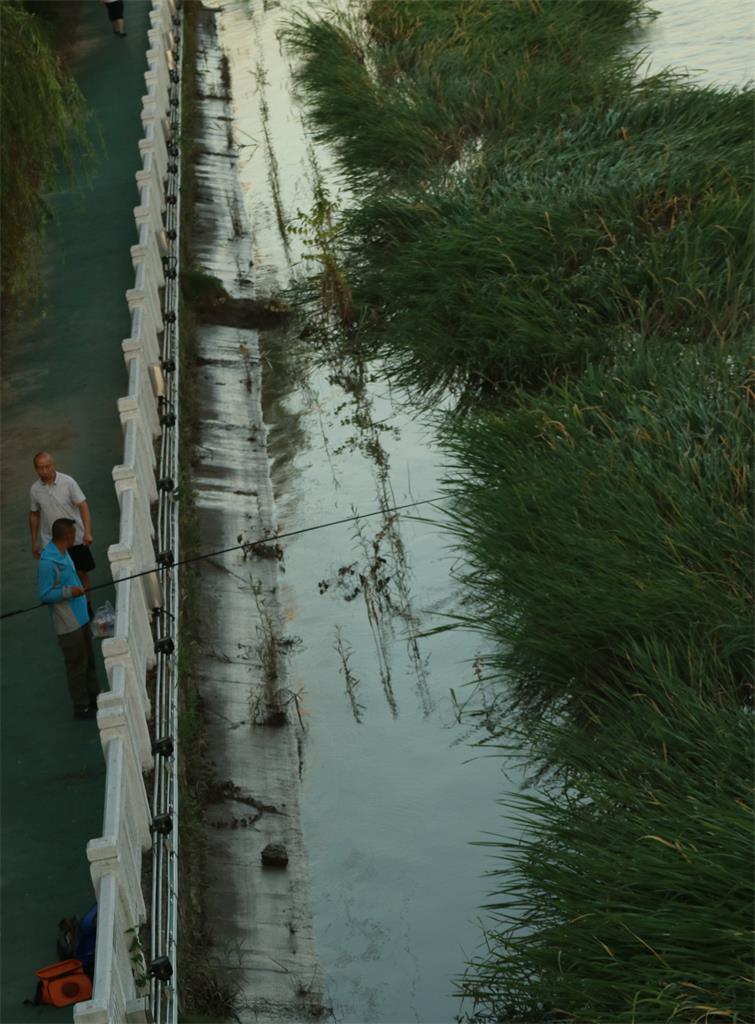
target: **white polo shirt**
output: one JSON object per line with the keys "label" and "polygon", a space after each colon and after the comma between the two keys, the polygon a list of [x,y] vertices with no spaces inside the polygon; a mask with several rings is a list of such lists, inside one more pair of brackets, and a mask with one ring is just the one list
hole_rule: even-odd
{"label": "white polo shirt", "polygon": [[77,506],[87,499],[76,482],[71,476],[56,471],[55,481],[50,486],[38,479],[30,488],[30,511],[40,513],[40,526],[41,544],[43,548],[51,541],[52,524],[59,518],[73,519],[76,524],[75,545],[83,543],[83,524],[80,512]]}

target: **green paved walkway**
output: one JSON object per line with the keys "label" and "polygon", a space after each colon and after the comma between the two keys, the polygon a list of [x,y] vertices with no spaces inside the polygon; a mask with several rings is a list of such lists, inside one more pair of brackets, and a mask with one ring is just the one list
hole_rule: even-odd
{"label": "green paved walkway", "polygon": [[[124,291],[134,283],[128,248],[136,241],[132,210],[138,199],[133,175],[137,169],[149,4],[144,0],[126,0],[128,38],[114,37],[101,4],[83,3],[73,65],[74,73],[99,123],[102,139],[91,188],[78,195],[65,185],[51,198],[60,218],[46,244],[47,317],[5,345],[2,389],[2,610],[36,602],[36,564],[31,556],[27,523],[29,487],[34,478],[31,456],[42,447],[54,453],[59,468],[77,477],[92,507],[96,583],[110,579],[105,549],[116,539],[118,510],[111,477],[111,466],[122,459],[122,440],[115,402],[128,388],[119,342],[130,333]],[[58,919],[70,913],[83,914],[94,901],[84,845],[101,832],[104,770],[96,723],[73,721],[59,652],[46,608],[2,623],[0,711],[2,726],[2,938],[0,1023],[5,1024],[30,1020],[71,1021],[73,1010],[21,1005],[34,994],[36,969],[57,960],[55,942]]]}

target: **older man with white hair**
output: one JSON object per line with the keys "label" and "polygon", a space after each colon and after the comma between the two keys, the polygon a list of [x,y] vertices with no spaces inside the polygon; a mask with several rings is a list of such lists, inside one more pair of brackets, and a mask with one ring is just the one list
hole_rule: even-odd
{"label": "older man with white hair", "polygon": [[68,551],[81,582],[87,591],[90,587],[89,573],[96,567],[89,546],[92,542],[90,509],[84,494],[74,478],[58,471],[50,454],[44,450],[34,456],[33,463],[39,479],[31,486],[29,523],[30,527],[32,552],[35,559],[39,559],[42,551],[50,542],[52,534],[52,523],[61,518],[74,520],[75,528],[75,539]]}

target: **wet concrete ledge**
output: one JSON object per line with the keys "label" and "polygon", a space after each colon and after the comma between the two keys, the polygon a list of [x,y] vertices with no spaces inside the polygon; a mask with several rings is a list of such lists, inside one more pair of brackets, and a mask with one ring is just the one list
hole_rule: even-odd
{"label": "wet concrete ledge", "polygon": [[[277,560],[253,554],[233,554],[199,563],[197,581],[200,630],[195,667],[206,716],[212,801],[206,810],[207,874],[203,896],[210,943],[208,958],[228,974],[237,990],[236,1011],[239,1021],[299,1021],[326,1017],[321,974],[314,947],[307,862],[299,816],[299,721],[286,682],[284,661],[274,640],[282,635]],[[275,514],[261,402],[262,378],[257,331],[231,325],[203,324],[197,333],[198,443],[191,467],[202,548],[220,548],[269,535],[274,530]],[[218,43],[213,15],[206,10],[200,22],[197,103],[202,127],[195,170],[199,197],[194,213],[195,267],[218,278],[234,300],[254,300],[253,243],[238,179],[227,71]],[[261,852],[270,843],[284,845],[289,859],[286,868],[263,866]]]}

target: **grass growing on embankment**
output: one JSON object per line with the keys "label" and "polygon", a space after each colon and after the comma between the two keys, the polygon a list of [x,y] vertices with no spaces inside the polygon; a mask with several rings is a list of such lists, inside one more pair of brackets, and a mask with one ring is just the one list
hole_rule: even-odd
{"label": "grass growing on embankment", "polygon": [[[583,727],[542,725],[521,740],[551,751],[560,767],[558,778],[535,796],[527,794],[507,800],[506,817],[518,820],[521,841],[491,840],[491,848],[508,863],[494,878],[496,890],[488,908],[493,921],[487,932],[487,954],[473,963],[463,985],[483,1021],[540,1021],[565,1019],[592,1024],[632,1024],[639,1021],[751,1021],[751,921],[753,858],[749,797],[753,768],[751,721],[733,704],[724,707],[677,676],[671,650],[647,645],[632,651],[632,693],[594,701],[591,722]],[[711,664],[691,644],[688,671],[707,677]]]}
{"label": "grass growing on embankment", "polygon": [[566,3],[466,0],[446,4],[374,0],[360,22],[299,17],[288,36],[301,62],[297,80],[318,138],[332,144],[353,198],[344,212],[321,203],[308,223],[323,258],[318,294],[335,295],[325,336],[331,351],[340,314],[344,347],[380,356],[389,373],[427,405],[450,391],[460,409],[441,426],[452,463],[446,489],[454,498],[450,527],[469,562],[470,619],[500,645],[490,664],[510,697],[504,728],[542,778],[543,799],[529,796],[506,807],[508,815],[525,813],[525,839],[515,847],[494,840],[503,861],[485,955],[474,960],[460,987],[480,1021],[750,1021],[752,991],[745,962],[753,879],[746,800],[751,781],[749,574],[751,530],[746,364],[752,320],[752,93],[698,88],[670,75],[637,84],[632,59],[621,56],[645,10],[640,3]]}

